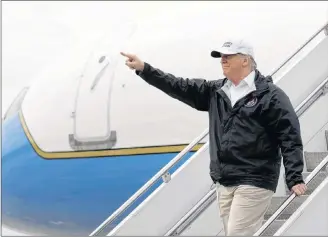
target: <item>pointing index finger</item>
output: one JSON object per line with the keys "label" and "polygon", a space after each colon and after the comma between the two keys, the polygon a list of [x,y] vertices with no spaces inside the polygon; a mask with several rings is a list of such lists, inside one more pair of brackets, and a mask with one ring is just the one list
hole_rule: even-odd
{"label": "pointing index finger", "polygon": [[134,58],[133,55],[122,52],[121,51],[121,55],[129,58],[129,59],[133,59]]}

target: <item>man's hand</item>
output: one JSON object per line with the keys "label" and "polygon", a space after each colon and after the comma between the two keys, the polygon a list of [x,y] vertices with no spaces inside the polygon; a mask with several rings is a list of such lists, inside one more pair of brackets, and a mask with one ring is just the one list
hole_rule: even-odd
{"label": "man's hand", "polygon": [[292,190],[297,196],[302,195],[306,192],[307,188],[307,186],[303,183],[295,185],[292,187]]}
{"label": "man's hand", "polygon": [[129,54],[121,52],[121,55],[125,56],[126,57],[127,57],[126,63],[125,63],[129,68],[133,70],[134,69],[139,71],[143,71],[144,67],[144,62],[139,59],[136,55]]}

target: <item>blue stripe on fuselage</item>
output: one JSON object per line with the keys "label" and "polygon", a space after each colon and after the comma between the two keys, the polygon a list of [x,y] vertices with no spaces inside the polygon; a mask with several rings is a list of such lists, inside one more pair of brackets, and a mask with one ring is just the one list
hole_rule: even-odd
{"label": "blue stripe on fuselage", "polygon": [[[2,216],[3,224],[16,229],[37,233],[52,234],[88,235],[132,195],[158,171],[178,153],[138,155],[131,156],[73,159],[57,159],[49,160],[41,158],[33,149],[25,134],[17,114],[3,123],[2,150]],[[170,171],[172,172],[191,156],[192,151],[176,166]],[[136,204],[140,203],[147,195],[144,195]],[[160,180],[150,191],[159,186]]]}

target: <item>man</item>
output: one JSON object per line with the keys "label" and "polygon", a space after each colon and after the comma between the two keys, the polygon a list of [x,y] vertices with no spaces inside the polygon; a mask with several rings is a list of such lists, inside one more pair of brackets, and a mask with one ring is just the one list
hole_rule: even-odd
{"label": "man", "polygon": [[265,77],[257,70],[252,46],[242,40],[228,41],[218,50],[210,52],[213,58],[221,58],[221,65],[226,78],[214,81],[208,81],[201,79],[183,79],[161,71],[142,61],[135,55],[120,53],[127,57],[126,64],[130,69],[135,69],[137,74],[148,83],[161,90],[172,97],[179,100],[200,111],[209,111],[210,164],[210,176],[217,185],[220,213],[223,222],[226,235],[252,235],[260,228],[273,194],[276,190],[279,176],[282,155],[285,168],[287,187],[298,195],[304,194],[306,190],[302,175],[303,167],[303,149],[298,118],[287,95],[273,83],[271,77]]}

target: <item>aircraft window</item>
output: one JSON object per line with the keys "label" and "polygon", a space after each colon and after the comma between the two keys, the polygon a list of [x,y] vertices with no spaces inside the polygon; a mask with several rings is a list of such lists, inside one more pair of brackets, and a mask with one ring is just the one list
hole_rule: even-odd
{"label": "aircraft window", "polygon": [[99,59],[99,63],[102,63],[105,59],[107,57],[103,56]]}
{"label": "aircraft window", "polygon": [[3,118],[3,121],[7,119],[9,117],[15,114],[20,110],[21,106],[22,103],[29,88],[28,87],[24,87],[16,97],[11,104],[7,110]]}

